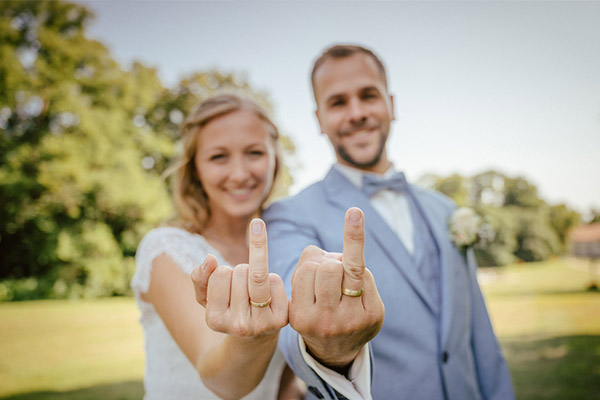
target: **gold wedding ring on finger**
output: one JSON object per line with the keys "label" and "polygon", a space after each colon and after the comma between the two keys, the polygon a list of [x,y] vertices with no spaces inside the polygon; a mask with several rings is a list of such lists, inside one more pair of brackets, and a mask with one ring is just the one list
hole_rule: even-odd
{"label": "gold wedding ring on finger", "polygon": [[355,290],[346,288],[342,288],[342,294],[351,297],[358,297],[362,295],[363,293],[363,289]]}
{"label": "gold wedding ring on finger", "polygon": [[251,305],[258,308],[262,308],[267,307],[271,304],[272,298],[270,295],[269,298],[264,302],[255,302],[250,299],[249,301]]}

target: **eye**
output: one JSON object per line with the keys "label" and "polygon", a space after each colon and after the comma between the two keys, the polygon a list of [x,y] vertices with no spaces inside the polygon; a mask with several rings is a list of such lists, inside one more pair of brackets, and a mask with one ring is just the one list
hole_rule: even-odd
{"label": "eye", "polygon": [[225,159],[226,155],[222,153],[218,153],[210,156],[209,159],[211,161],[217,161]]}
{"label": "eye", "polygon": [[251,156],[256,157],[260,157],[264,155],[266,153],[262,150],[258,149],[253,149],[248,152]]}

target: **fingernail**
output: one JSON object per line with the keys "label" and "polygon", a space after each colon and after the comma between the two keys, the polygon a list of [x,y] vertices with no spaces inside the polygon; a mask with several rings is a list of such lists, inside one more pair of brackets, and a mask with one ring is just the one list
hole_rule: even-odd
{"label": "fingernail", "polygon": [[253,219],[251,222],[251,230],[253,234],[259,234],[263,232],[263,225],[260,219]]}
{"label": "fingernail", "polygon": [[349,221],[352,225],[356,226],[360,225],[361,221],[361,212],[357,209],[350,209],[349,212]]}
{"label": "fingernail", "polygon": [[206,270],[207,263],[207,259],[205,259],[203,263],[201,265],[201,270],[204,271]]}

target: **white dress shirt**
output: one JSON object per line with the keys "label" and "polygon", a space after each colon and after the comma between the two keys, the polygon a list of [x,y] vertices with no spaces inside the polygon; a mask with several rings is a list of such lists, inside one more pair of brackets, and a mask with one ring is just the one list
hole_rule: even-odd
{"label": "white dress shirt", "polygon": [[[350,400],[371,400],[370,357],[367,345],[363,346],[362,350],[354,361],[348,374],[348,378],[318,363],[306,350],[305,343],[299,335],[300,350],[306,363],[326,382],[337,391]],[[410,212],[409,202],[405,194],[385,189],[373,195],[370,199],[371,204],[400,239],[410,254],[414,253],[414,226]],[[335,163],[335,168],[357,187],[362,189],[362,177],[368,173],[361,170]],[[389,177],[397,173],[392,165],[382,177]]]}

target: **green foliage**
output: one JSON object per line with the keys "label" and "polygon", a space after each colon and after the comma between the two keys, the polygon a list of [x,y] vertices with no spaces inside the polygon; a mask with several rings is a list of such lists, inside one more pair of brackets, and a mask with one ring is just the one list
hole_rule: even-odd
{"label": "green foliage", "polygon": [[[234,75],[213,71],[198,73],[184,79],[173,89],[163,87],[154,69],[135,62],[128,71],[121,67],[102,44],[85,37],[85,26],[92,14],[80,5],[55,1],[12,1],[0,3],[0,255],[0,300],[108,296],[125,294],[134,269],[134,257],[137,244],[143,234],[173,213],[167,187],[160,177],[176,152],[180,137],[179,126],[184,117],[199,100],[222,91],[237,91],[253,98],[267,109],[271,109],[265,94],[253,92],[248,83]],[[285,182],[282,193],[291,182],[291,177],[284,167]]]}
{"label": "green foliage", "polygon": [[565,251],[566,249],[567,234],[570,229],[580,224],[581,216],[576,212],[569,209],[565,204],[559,204],[557,205],[550,206],[549,213],[549,218],[551,226],[557,234],[560,243],[561,251]]}
{"label": "green foliage", "polygon": [[517,260],[515,253],[518,247],[517,236],[520,226],[517,215],[514,208],[510,208],[487,206],[477,210],[483,215],[494,231],[494,239],[489,243],[475,248],[475,252],[479,266],[486,266],[505,265],[513,263]]}
{"label": "green foliage", "polygon": [[519,230],[517,234],[517,238],[518,246],[515,252],[515,256],[524,261],[542,261],[547,259],[551,256],[560,252],[560,244],[556,233],[551,226],[548,211],[548,207],[542,207],[538,208],[518,208],[515,213],[519,222]]}
{"label": "green foliage", "polygon": [[595,223],[600,222],[600,210],[594,208],[590,210],[590,215],[586,218],[586,222],[589,223]]}
{"label": "green foliage", "polygon": [[568,230],[579,223],[580,215],[562,204],[549,206],[538,194],[537,187],[522,177],[512,178],[496,171],[488,171],[471,177],[463,177],[459,175],[453,175],[446,178],[430,175],[422,179],[423,183],[447,195],[460,206],[466,205],[474,208],[484,217],[484,221],[492,227],[495,233],[494,239],[475,248],[475,252],[480,266],[490,266],[505,265],[519,260],[528,262],[545,260],[554,255],[564,253],[566,246],[566,237]]}
{"label": "green foliage", "polygon": [[436,183],[436,190],[437,190],[445,194],[449,197],[453,199],[458,206],[463,206],[468,204],[468,199],[469,191],[467,179],[457,174],[455,174],[448,177],[438,177]]}
{"label": "green foliage", "polygon": [[511,178],[505,179],[504,192],[504,204],[508,206],[512,205],[525,208],[533,208],[541,206],[545,202],[537,196],[537,188],[525,179],[521,177]]}

